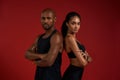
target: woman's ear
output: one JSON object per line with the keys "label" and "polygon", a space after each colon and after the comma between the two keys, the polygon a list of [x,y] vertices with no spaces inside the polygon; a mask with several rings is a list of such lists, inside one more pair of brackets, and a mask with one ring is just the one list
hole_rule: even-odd
{"label": "woman's ear", "polygon": [[68,25],[68,23],[66,22],[67,27]]}

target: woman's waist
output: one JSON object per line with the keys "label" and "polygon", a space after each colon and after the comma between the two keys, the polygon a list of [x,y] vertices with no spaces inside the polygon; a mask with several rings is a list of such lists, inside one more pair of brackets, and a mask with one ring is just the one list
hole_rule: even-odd
{"label": "woman's waist", "polygon": [[70,64],[75,66],[78,67],[82,67],[83,68],[82,64],[80,62],[77,58],[70,58]]}

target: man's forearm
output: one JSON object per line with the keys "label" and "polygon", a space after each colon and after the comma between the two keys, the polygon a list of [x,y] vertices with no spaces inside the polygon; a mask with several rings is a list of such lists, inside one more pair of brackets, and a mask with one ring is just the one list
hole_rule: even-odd
{"label": "man's forearm", "polygon": [[40,59],[40,55],[36,53],[29,51],[27,51],[25,55],[26,58],[30,60],[33,60]]}

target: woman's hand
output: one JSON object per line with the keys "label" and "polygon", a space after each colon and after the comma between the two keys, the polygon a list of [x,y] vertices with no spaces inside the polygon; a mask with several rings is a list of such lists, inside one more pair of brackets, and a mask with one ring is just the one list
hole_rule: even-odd
{"label": "woman's hand", "polygon": [[87,61],[90,62],[92,61],[92,59],[86,50],[85,53],[87,57]]}

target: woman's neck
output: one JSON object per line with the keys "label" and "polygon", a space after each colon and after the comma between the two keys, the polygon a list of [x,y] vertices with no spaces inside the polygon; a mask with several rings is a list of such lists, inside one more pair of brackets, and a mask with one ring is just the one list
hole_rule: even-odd
{"label": "woman's neck", "polygon": [[67,35],[69,36],[73,36],[72,37],[76,38],[76,34],[74,33],[69,33],[68,31]]}

